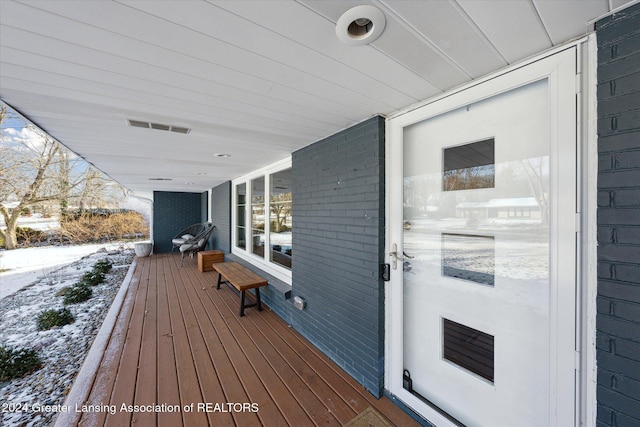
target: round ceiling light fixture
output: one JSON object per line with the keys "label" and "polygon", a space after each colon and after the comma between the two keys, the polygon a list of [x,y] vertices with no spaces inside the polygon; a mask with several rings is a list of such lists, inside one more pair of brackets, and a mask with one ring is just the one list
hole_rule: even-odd
{"label": "round ceiling light fixture", "polygon": [[347,10],[339,19],[336,25],[336,33],[339,39],[346,44],[355,46],[369,44],[378,38],[382,33],[385,27],[385,17],[382,11],[375,7],[370,5],[360,5]]}

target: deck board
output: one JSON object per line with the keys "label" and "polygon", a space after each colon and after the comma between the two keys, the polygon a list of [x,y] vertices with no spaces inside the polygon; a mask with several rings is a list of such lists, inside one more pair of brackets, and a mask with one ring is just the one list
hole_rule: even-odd
{"label": "deck board", "polygon": [[[171,279],[168,285],[169,290],[170,314],[172,321],[173,331],[174,347],[181,405],[183,406],[198,403],[203,401],[195,365],[191,352],[189,338],[187,334],[189,326],[184,311],[186,307],[181,301],[180,295],[184,292],[184,284],[180,272],[173,269],[171,271]],[[185,426],[208,425],[206,413],[195,411],[182,411],[183,417],[183,423]]]}
{"label": "deck board", "polygon": [[[291,367],[286,359],[277,351],[263,334],[260,328],[256,326],[254,322],[242,322],[237,325],[243,329],[237,333],[242,333],[248,337],[265,359],[270,362],[275,373],[286,386],[292,395],[296,397],[298,403],[315,425],[340,425],[330,411],[322,402],[311,390],[308,385]],[[229,308],[233,309],[237,303],[236,296],[229,292],[224,292],[223,299]],[[255,311],[256,315],[251,315],[251,319],[261,318],[260,313]]]}
{"label": "deck board", "polygon": [[[285,419],[273,400],[248,359],[243,348],[239,345],[217,307],[212,303],[212,307],[216,307],[215,312],[207,311],[207,316],[215,333],[210,336],[212,346],[219,349],[218,356],[215,360],[220,366],[219,372],[230,372],[234,370],[241,384],[247,392],[250,401],[258,404],[260,409],[258,415],[263,423],[270,421],[277,425],[286,425]],[[205,280],[197,294],[204,300],[209,300],[210,284]],[[227,311],[228,316],[231,321],[236,314]]]}
{"label": "deck board", "polygon": [[[138,286],[138,290],[130,319],[126,337],[114,386],[109,403],[115,405],[119,409],[122,404],[130,405],[133,404],[134,400],[142,339],[142,335],[147,305],[147,300],[149,284],[149,276],[150,264],[146,263],[142,265],[143,269]],[[118,410],[114,414],[108,413],[106,423],[112,425],[130,425],[132,413]]]}
{"label": "deck board", "polygon": [[[193,271],[188,271],[184,282],[186,294],[189,299],[193,316],[194,327],[190,335],[191,345],[198,370],[201,379],[200,383],[203,391],[203,402],[248,402],[249,399],[237,376],[237,372],[233,368],[228,357],[222,350],[223,345],[220,341],[215,346],[217,335],[211,323],[206,310],[196,290],[196,286],[201,286],[194,280]],[[260,425],[257,415],[253,413],[242,414],[233,412],[225,413],[217,413],[207,412],[211,423],[231,423],[230,416],[236,419],[242,415],[242,425]]]}
{"label": "deck board", "polygon": [[[216,288],[217,272],[199,272],[195,259],[186,259],[181,269],[179,255],[155,255],[138,259],[116,323],[91,388],[84,403],[94,405],[117,405],[116,415],[99,412],[82,414],[79,425],[88,426],[154,425],[169,426],[341,426],[369,407],[373,407],[394,425],[408,426],[419,425],[386,397],[377,399],[268,308],[264,311],[248,310],[243,318],[237,315],[239,296],[229,287]],[[118,410],[123,403],[127,405],[163,404],[183,407],[194,404],[194,411],[129,413]],[[235,412],[229,404],[258,404],[258,411]]]}
{"label": "deck board", "polygon": [[[117,323],[115,324],[108,343],[102,356],[101,368],[96,372],[92,387],[88,392],[87,401],[77,402],[73,404],[96,406],[109,403],[109,399],[116,379],[119,365],[119,361],[124,343],[138,290],[137,283],[140,279],[139,274],[142,271],[137,269],[132,279],[131,287],[126,295],[120,310]],[[78,424],[84,426],[98,426],[103,425],[107,414],[105,411],[91,411],[87,412],[82,412]]]}
{"label": "deck board", "polygon": [[235,320],[238,316],[235,309],[235,305],[237,305],[237,297],[233,294],[236,302],[233,309],[221,298],[231,292],[229,288],[222,288],[219,290],[211,290],[217,292],[216,298],[212,300],[220,312],[228,328],[232,338],[237,342],[242,349],[244,356],[252,367],[253,375],[257,375],[268,391],[268,395],[278,407],[280,411],[284,416],[289,425],[312,425],[309,418],[300,405],[289,406],[289,402],[296,401],[296,396],[292,394],[273,368],[273,362],[266,359],[247,334],[240,323]]}
{"label": "deck board", "polygon": [[[135,388],[135,395],[133,401],[147,405],[157,403],[157,363],[139,363],[156,358],[157,350],[157,293],[158,287],[148,284],[158,283],[157,270],[150,265],[148,277],[148,281],[145,310],[143,314],[142,336],[139,353],[139,362]],[[138,414],[132,418],[132,422],[138,425],[156,425],[156,414],[152,412],[147,412]]]}
{"label": "deck board", "polygon": [[[168,284],[170,279],[172,280],[170,273],[170,264],[166,263],[160,263],[160,265],[156,265],[156,270],[163,273],[158,276],[157,307],[157,368],[157,390],[158,402],[162,402],[168,405],[181,405],[180,399],[177,372],[175,361],[175,355],[172,322],[169,305],[169,293]],[[158,417],[158,426],[164,427],[183,426],[181,412],[168,412],[161,417]]]}

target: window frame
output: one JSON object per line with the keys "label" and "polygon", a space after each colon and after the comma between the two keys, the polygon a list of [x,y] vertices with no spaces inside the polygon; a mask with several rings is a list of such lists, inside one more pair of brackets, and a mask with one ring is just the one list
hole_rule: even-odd
{"label": "window frame", "polygon": [[[245,205],[245,232],[251,229],[252,221],[251,214],[252,216],[252,180],[259,178],[264,178],[265,205],[263,210],[270,213],[270,199],[271,177],[275,173],[292,168],[292,163],[291,156],[280,161],[254,171],[231,181],[232,184],[231,205],[232,210],[231,215],[231,253],[250,263],[290,285],[292,282],[292,270],[270,260],[270,250],[264,250],[264,256],[261,257],[253,253],[253,239],[245,237],[245,248],[237,247],[237,216],[238,212],[237,197],[237,185],[246,184]],[[271,226],[270,221],[265,219],[265,227],[264,231],[265,241],[265,248],[270,248],[270,244]]]}

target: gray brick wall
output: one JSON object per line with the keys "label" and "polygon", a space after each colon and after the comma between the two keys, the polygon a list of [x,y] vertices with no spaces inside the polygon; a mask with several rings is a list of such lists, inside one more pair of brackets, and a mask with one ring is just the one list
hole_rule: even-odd
{"label": "gray brick wall", "polygon": [[[293,241],[292,294],[306,298],[307,307],[303,312],[293,308],[285,284],[232,255],[227,255],[227,259],[241,262],[269,279],[270,286],[261,292],[264,302],[375,395],[379,397],[383,393],[384,354],[384,285],[379,276],[379,265],[384,261],[384,118],[376,117],[293,153],[292,159],[293,189]],[[216,229],[216,247],[229,253],[231,245],[231,183],[225,183],[212,189],[211,213]]]}
{"label": "gray brick wall", "polygon": [[172,248],[171,239],[179,232],[190,225],[196,223],[206,221],[206,205],[204,209],[202,205],[203,197],[203,193],[171,192],[166,192],[156,191],[154,194],[153,225],[154,247],[154,252],[159,253],[170,252]]}
{"label": "gray brick wall", "polygon": [[598,405],[597,423],[601,426],[640,426],[640,3],[599,21],[596,26],[598,44],[598,140],[599,160],[598,183],[598,245],[597,352],[598,377],[597,395]]}
{"label": "gray brick wall", "polygon": [[293,153],[292,160],[293,186],[293,294],[307,299],[307,307],[304,311],[292,310],[291,324],[374,394],[381,395],[383,388],[384,356],[384,285],[379,276],[379,267],[384,258],[384,118],[376,117]]}

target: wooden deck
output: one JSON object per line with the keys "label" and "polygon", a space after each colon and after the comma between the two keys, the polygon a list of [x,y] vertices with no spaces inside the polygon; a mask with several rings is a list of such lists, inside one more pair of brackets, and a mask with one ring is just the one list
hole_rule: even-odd
{"label": "wooden deck", "polygon": [[[77,412],[65,419],[65,423],[86,426],[250,426],[341,426],[372,406],[392,425],[409,426],[418,424],[386,397],[376,399],[360,385],[270,310],[258,311],[250,308],[242,318],[238,316],[239,296],[230,288],[215,289],[217,272],[199,273],[195,259],[186,259],[183,268],[179,267],[180,257],[175,255],[154,255],[138,259],[116,321],[93,377],[83,391],[73,390],[66,404]],[[80,402],[70,402],[72,396],[81,396]],[[123,410],[122,404],[141,406]]]}

